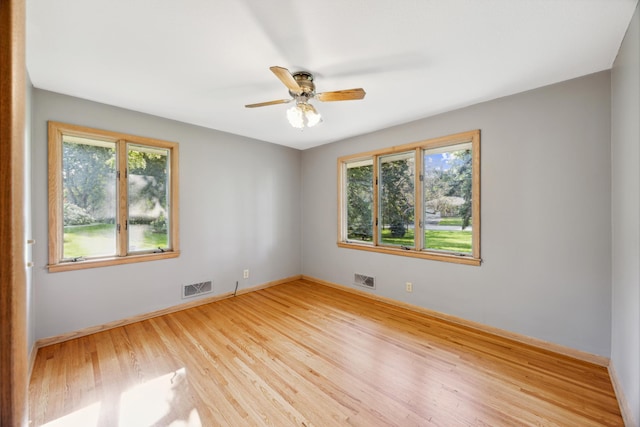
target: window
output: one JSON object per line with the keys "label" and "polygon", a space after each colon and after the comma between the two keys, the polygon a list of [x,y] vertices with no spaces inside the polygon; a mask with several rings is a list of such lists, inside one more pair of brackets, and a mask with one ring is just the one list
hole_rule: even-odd
{"label": "window", "polygon": [[347,239],[355,241],[361,241],[368,242],[372,241],[373,235],[373,163],[371,159],[361,161],[353,161],[345,164],[346,180],[347,184],[346,189],[346,204],[348,222],[347,235]]}
{"label": "window", "polygon": [[178,253],[178,143],[169,142],[49,121],[49,271],[61,271],[177,257]]}
{"label": "window", "polygon": [[338,159],[339,177],[339,235],[338,246],[348,248],[474,265],[480,265],[480,131],[476,130],[372,152],[346,156]]}

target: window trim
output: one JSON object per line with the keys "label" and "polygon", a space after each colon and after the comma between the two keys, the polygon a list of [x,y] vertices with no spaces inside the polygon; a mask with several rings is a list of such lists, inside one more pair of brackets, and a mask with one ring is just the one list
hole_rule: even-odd
{"label": "window trim", "polygon": [[[337,247],[344,248],[403,256],[477,266],[481,264],[482,260],[480,256],[480,130],[468,131],[387,148],[343,156],[337,159],[338,211],[338,226]],[[415,238],[414,247],[409,249],[398,248],[379,244],[379,228],[376,224],[376,220],[379,216],[379,156],[411,151],[415,151],[414,220],[415,230],[421,230],[416,236],[422,236],[423,232],[421,227],[422,215],[422,185],[418,178],[423,168],[422,150],[453,146],[465,143],[472,143],[472,254],[466,255],[436,251],[420,248],[423,237]],[[346,164],[355,161],[369,159],[373,159],[373,174],[374,178],[373,187],[373,239],[371,243],[350,241],[346,240],[347,230],[346,205]]]}
{"label": "window trim", "polygon": [[[75,270],[173,258],[180,256],[179,243],[179,159],[178,143],[75,125],[53,121],[48,121],[48,234],[49,262],[47,266],[50,273]],[[172,247],[164,252],[154,253],[127,253],[127,232],[116,235],[116,251],[119,255],[89,259],[78,262],[62,260],[63,248],[63,185],[62,181],[63,151],[63,135],[105,140],[119,144],[136,144],[160,148],[169,150],[170,187],[169,216],[170,226],[169,239]],[[118,191],[117,217],[119,222],[127,218],[127,181],[123,179],[117,183]],[[127,169],[127,155],[119,155],[116,160],[119,172]]]}

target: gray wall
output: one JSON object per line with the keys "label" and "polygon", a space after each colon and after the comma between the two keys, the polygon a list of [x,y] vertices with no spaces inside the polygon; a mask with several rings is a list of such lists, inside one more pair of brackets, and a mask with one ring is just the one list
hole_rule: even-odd
{"label": "gray wall", "polygon": [[[610,75],[607,71],[485,103],[392,128],[304,151],[302,155],[303,197],[303,274],[351,287],[355,272],[375,276],[379,295],[603,356],[610,356],[611,310],[610,197]],[[473,129],[481,129],[481,251],[483,265],[476,267],[345,249],[336,247],[337,219],[336,159],[341,156]],[[413,293],[405,293],[405,281],[413,281]]]}
{"label": "gray wall", "polygon": [[640,177],[640,9],[637,8],[612,69],[612,278],[612,340],[611,363],[623,389],[636,426],[640,425]]}
{"label": "gray wall", "polygon": [[[33,231],[37,244],[34,249],[34,280],[37,285],[35,300],[37,338],[48,337],[176,305],[181,303],[181,285],[213,279],[215,294],[233,291],[237,279],[241,289],[300,274],[301,266],[300,185],[300,151],[62,95],[36,89],[34,93],[33,118]],[[50,274],[47,270],[47,120],[58,121],[179,142],[180,155],[180,232],[182,256],[174,259]],[[242,279],[242,271],[250,268],[250,279]]]}

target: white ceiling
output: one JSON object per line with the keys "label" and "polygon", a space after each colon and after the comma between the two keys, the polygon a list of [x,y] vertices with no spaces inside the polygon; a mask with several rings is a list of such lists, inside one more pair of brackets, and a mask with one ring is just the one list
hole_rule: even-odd
{"label": "white ceiling", "polygon": [[[611,67],[638,0],[319,0],[314,2],[295,0],[27,0],[27,68],[34,87],[44,89],[300,149],[304,149],[610,68]],[[273,65],[314,73],[317,92],[363,87],[368,93],[363,101],[313,102],[324,118],[322,125],[301,131],[290,127],[285,116],[290,103],[246,110],[245,104],[288,98],[288,89],[268,70]]]}

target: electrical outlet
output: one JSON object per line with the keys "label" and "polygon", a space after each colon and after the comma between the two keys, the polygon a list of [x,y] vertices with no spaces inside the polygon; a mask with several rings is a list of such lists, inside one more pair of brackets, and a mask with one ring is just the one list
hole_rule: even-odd
{"label": "electrical outlet", "polygon": [[413,286],[411,282],[406,282],[406,292],[412,292],[413,290]]}
{"label": "electrical outlet", "polygon": [[248,279],[249,277],[249,269],[245,269],[243,272],[243,277],[244,279]]}

